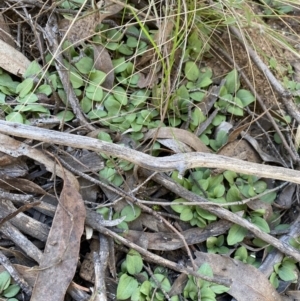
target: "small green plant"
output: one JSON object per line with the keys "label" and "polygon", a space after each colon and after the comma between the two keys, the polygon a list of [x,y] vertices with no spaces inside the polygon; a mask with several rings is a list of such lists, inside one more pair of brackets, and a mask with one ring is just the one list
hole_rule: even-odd
{"label": "small green plant", "polygon": [[222,235],[218,237],[209,237],[206,241],[207,252],[209,253],[218,254],[225,254],[229,252],[229,248],[223,245],[225,241],[224,236],[225,235]]}
{"label": "small green plant", "polygon": [[296,282],[298,278],[296,263],[298,263],[296,261],[290,258],[285,257],[281,262],[274,265],[274,270],[270,277],[270,281],[276,289],[279,285],[279,279],[283,280],[284,281]]}
{"label": "small green plant", "polygon": [[234,255],[234,259],[236,259],[242,261],[244,263],[250,264],[255,266],[258,267],[260,263],[256,262],[256,258],[255,255],[249,255],[248,251],[244,246],[240,246],[235,252]]}
{"label": "small green plant", "polygon": [[[117,289],[117,300],[124,300],[129,299],[132,301],[162,301],[166,299],[163,292],[168,293],[171,288],[171,284],[168,278],[166,270],[162,268],[158,267],[154,270],[153,275],[150,277],[146,271],[143,271],[143,261],[141,255],[136,251],[131,249],[126,256],[125,260],[121,266],[121,271],[119,275],[119,281]],[[178,296],[171,297],[171,301],[179,301]]]}
{"label": "small green plant", "polygon": [[15,298],[12,297],[15,297],[17,295],[20,290],[20,287],[16,284],[11,283],[12,279],[10,275],[7,271],[3,271],[5,272],[0,273],[0,296],[3,297],[8,298],[7,301],[19,301]]}
{"label": "small green plant", "polygon": [[261,2],[263,3],[264,13],[266,15],[272,15],[277,14],[282,15],[290,13],[294,11],[292,4],[290,5],[286,2],[274,0],[262,0]]}
{"label": "small green plant", "polygon": [[[216,300],[216,295],[221,294],[228,291],[231,288],[229,288],[225,286],[216,284],[206,281],[202,279],[196,279],[196,278],[192,276],[188,276],[188,281],[185,287],[183,292],[184,298],[195,301],[200,300],[199,295],[201,296],[201,300],[206,301],[212,301]],[[213,272],[209,264],[205,263],[199,268],[198,273],[203,275],[213,277]]]}
{"label": "small green plant", "polygon": [[[267,192],[267,186],[266,182],[262,181],[258,177],[246,175],[239,175],[231,171],[226,171],[221,174],[213,176],[209,169],[202,168],[198,168],[187,177],[178,178],[178,171],[173,171],[172,176],[173,180],[200,196],[207,198],[210,201],[223,204],[230,203],[229,209],[233,212],[244,211],[244,217],[250,221],[266,233],[270,232],[269,224],[264,218],[265,210],[261,209],[253,210],[249,210],[246,204],[239,204],[238,202],[246,198],[253,198],[262,193]],[[218,218],[216,216],[196,205],[187,205],[182,203],[188,202],[182,198],[178,198],[173,201],[171,207],[175,212],[179,213],[182,221],[188,222],[193,226],[204,227]],[[227,245],[234,245],[244,240],[247,230],[238,225],[232,225],[228,232],[227,239]],[[226,249],[222,247],[223,243],[222,237],[218,238],[210,238],[208,241],[208,248],[214,253],[223,253]],[[276,197],[276,192],[271,192],[259,197],[261,201],[272,204]]]}

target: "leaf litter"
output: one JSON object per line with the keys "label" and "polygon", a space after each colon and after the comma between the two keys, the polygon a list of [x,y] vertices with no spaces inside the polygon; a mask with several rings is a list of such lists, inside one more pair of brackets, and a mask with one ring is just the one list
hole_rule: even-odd
{"label": "leaf litter", "polygon": [[[282,103],[262,112],[252,106],[255,98],[239,78],[243,74],[240,68],[225,71],[226,75],[218,78],[216,63],[209,69],[211,51],[205,66],[194,57],[206,46],[191,32],[186,46],[181,38],[176,15],[160,21],[128,4],[117,1],[99,1],[94,8],[74,3],[69,8],[65,2],[62,7],[44,6],[60,13],[59,33],[63,39],[58,40],[55,22],[34,24],[25,7],[24,15],[38,42],[37,48],[26,45],[25,57],[10,37],[18,30],[15,26],[13,34],[2,15],[0,66],[3,70],[0,75],[1,107],[5,121],[0,121],[1,141],[1,234],[22,253],[12,276],[30,300],[110,300],[130,298],[134,300],[179,300],[179,296],[191,300],[215,300],[229,295],[238,300],[283,300],[297,294],[297,263],[300,258],[297,230],[299,221],[292,215],[297,186],[283,184],[278,180],[299,183],[299,172],[292,170],[288,156],[293,150],[290,138],[281,135],[288,114],[297,119],[297,112],[290,113],[292,106],[283,107],[289,96],[282,95]],[[51,127],[64,133],[49,131],[47,121],[40,117],[51,113],[59,119]],[[49,64],[30,74],[31,63],[28,58]],[[8,121],[39,125],[35,127],[16,125]],[[252,55],[259,70],[264,64]],[[286,296],[281,295],[280,285],[287,288]],[[46,49],[57,55],[52,61]],[[282,87],[272,82],[274,89],[280,92]],[[6,135],[24,138],[23,143]],[[281,129],[269,126],[275,120]],[[238,56],[239,65],[248,57]],[[237,40],[232,40],[237,49],[241,47]],[[253,117],[251,122],[245,118],[246,113]],[[152,11],[150,4],[149,13],[157,14],[156,8]],[[49,97],[44,105],[42,95]],[[15,79],[22,76],[24,80],[20,83]],[[39,117],[38,122],[32,122],[32,117]],[[42,9],[34,17],[45,14]],[[58,61],[61,49],[66,50]],[[260,85],[257,94],[264,94]],[[51,145],[59,144],[63,151]],[[270,59],[271,68],[277,63]],[[43,87],[40,83],[49,76]],[[231,31],[236,33],[235,29],[228,23]],[[137,8],[146,3],[135,3]],[[17,77],[11,78],[4,70]],[[266,131],[277,131],[276,136]],[[28,2],[29,7],[34,8],[35,4]],[[27,39],[32,39],[27,29]],[[295,71],[297,77],[297,65],[293,64]],[[225,34],[225,40],[233,38]],[[287,257],[278,256],[279,251]],[[295,88],[291,80],[288,85]]]}

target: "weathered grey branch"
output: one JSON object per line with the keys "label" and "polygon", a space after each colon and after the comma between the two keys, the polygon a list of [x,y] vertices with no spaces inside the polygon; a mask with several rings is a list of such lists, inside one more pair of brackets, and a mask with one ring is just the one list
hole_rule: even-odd
{"label": "weathered grey branch", "polygon": [[[253,175],[296,183],[300,185],[300,172],[286,168],[271,166],[248,162],[224,156],[204,153],[190,153],[178,154],[166,157],[157,158],[123,146],[98,140],[92,138],[54,131],[0,120],[0,132],[9,135],[13,135],[19,137],[27,138],[54,144],[69,146],[82,149],[88,149],[99,153],[100,152],[127,160],[141,167],[152,170],[162,172],[176,170],[183,174],[185,170],[198,167],[219,168],[226,170],[231,170],[240,173]],[[24,156],[24,149],[16,149],[9,154],[13,156],[18,156],[20,152]],[[5,146],[0,140],[0,151],[5,150]]]}

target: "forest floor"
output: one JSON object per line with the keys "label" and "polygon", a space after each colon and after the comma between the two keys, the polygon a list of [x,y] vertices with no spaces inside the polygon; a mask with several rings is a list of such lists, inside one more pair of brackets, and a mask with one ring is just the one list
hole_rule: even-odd
{"label": "forest floor", "polygon": [[186,300],[221,301],[229,300],[250,301],[300,300],[299,286],[300,236],[299,197],[300,93],[300,8],[296,1],[209,1],[146,1],[140,0],[62,1],[8,0],[0,4],[0,271],[0,300],[87,301],[123,300],[142,301]]}

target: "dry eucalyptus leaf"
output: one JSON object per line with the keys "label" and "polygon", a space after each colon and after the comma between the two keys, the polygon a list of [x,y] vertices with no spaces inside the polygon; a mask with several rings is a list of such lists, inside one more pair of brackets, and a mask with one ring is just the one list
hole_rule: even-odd
{"label": "dry eucalyptus leaf", "polygon": [[20,52],[5,42],[1,40],[0,41],[0,67],[9,72],[19,77],[20,77],[24,74],[30,63],[30,61]]}
{"label": "dry eucalyptus leaf", "polygon": [[69,285],[71,282],[76,270],[80,245],[80,240],[83,232],[85,217],[85,209],[83,201],[72,180],[65,176],[63,189],[61,193],[60,199],[49,235],[47,241],[39,272],[37,278],[33,291],[31,299],[33,301],[45,300],[50,301],[60,301],[64,300],[65,294]]}
{"label": "dry eucalyptus leaf", "polygon": [[114,81],[114,66],[113,66],[111,58],[106,48],[105,48],[101,45],[95,45],[93,46],[94,50],[94,66],[96,70],[99,70],[107,74],[104,82],[100,85],[103,87],[109,90],[113,89]]}
{"label": "dry eucalyptus leaf", "polygon": [[296,190],[297,186],[298,185],[293,184],[289,184],[282,190],[278,197],[276,201],[276,205],[282,209],[290,209],[292,205],[293,201],[293,196]]}
{"label": "dry eucalyptus leaf", "polygon": [[180,142],[185,144],[191,147],[196,151],[200,152],[211,153],[211,150],[196,136],[192,133],[182,129],[173,128],[169,127],[164,127],[162,128],[149,130],[145,135],[144,140],[160,138],[158,139],[172,139],[176,142]]}
{"label": "dry eucalyptus leaf", "polygon": [[248,134],[244,132],[241,132],[242,138],[248,141],[257,152],[263,161],[266,162],[278,163],[278,164],[282,165],[282,161],[270,155],[263,151],[256,140]]}
{"label": "dry eucalyptus leaf", "polygon": [[101,5],[102,1],[98,1],[97,5],[101,11],[96,10],[91,12],[87,12],[85,16],[81,17],[73,23],[72,21],[65,19],[59,22],[59,29],[62,34],[66,35],[66,39],[70,41],[74,46],[90,38],[95,34],[94,30],[97,24],[100,24],[104,19],[117,13],[123,8],[123,6],[108,0],[105,1],[105,6],[102,11]]}
{"label": "dry eucalyptus leaf", "polygon": [[196,265],[200,267],[204,263],[208,263],[213,270],[213,274],[233,281],[229,291],[227,293],[234,297],[238,301],[281,301],[281,298],[274,287],[271,285],[266,276],[253,266],[231,258],[219,255],[204,253],[196,251],[195,254],[196,258],[195,261]]}
{"label": "dry eucalyptus leaf", "polygon": [[76,20],[72,25],[72,21],[65,19],[61,20],[59,23],[59,29],[62,35],[66,35],[66,39],[72,43],[73,45],[77,45],[82,42],[90,38],[94,35],[94,30],[95,26],[99,23],[99,18],[98,14],[94,13],[93,13]]}

